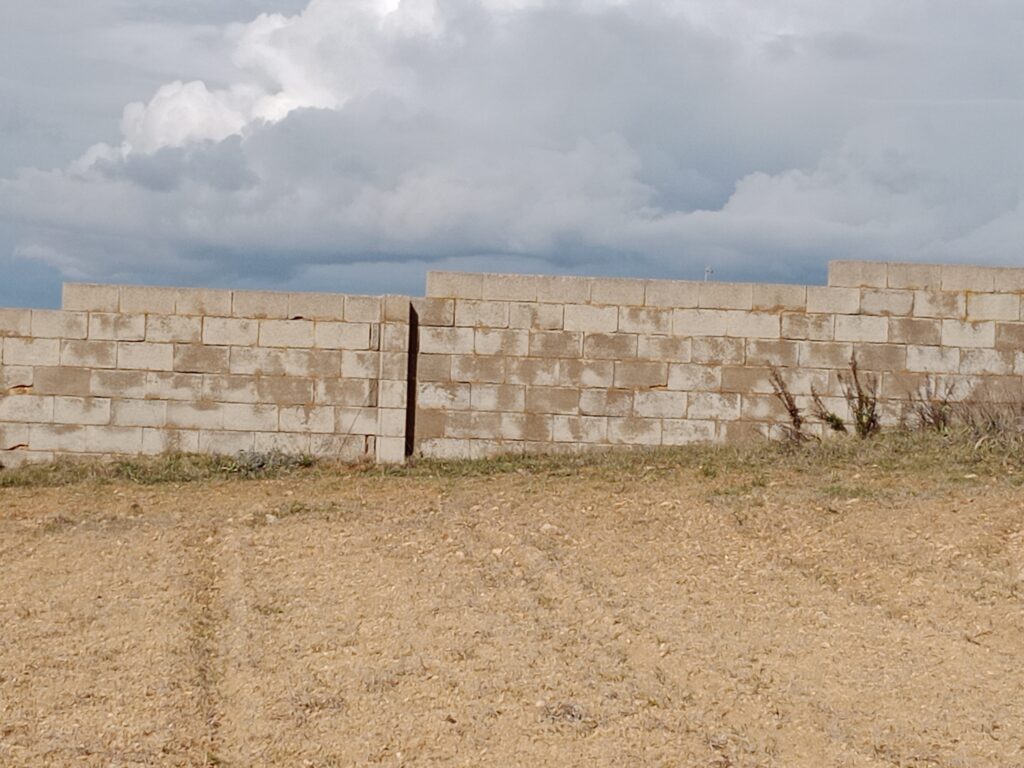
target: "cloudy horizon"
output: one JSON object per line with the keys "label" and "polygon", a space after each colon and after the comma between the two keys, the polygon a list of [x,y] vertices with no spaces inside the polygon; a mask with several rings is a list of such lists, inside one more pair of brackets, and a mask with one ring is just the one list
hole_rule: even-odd
{"label": "cloudy horizon", "polygon": [[1024,265],[1024,49],[1024,5],[1008,2],[793,0],[752,4],[701,0],[139,0],[58,1],[13,6],[0,37],[0,269],[0,306],[56,304],[61,280],[378,292],[421,292],[425,270],[442,269],[699,278],[709,265],[718,279],[821,282],[829,259],[848,258]]}

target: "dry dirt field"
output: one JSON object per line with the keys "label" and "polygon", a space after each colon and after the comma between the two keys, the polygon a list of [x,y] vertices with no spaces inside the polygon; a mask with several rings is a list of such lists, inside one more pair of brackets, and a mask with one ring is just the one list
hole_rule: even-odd
{"label": "dry dirt field", "polygon": [[908,468],[908,457],[889,464],[720,456],[712,451],[699,455],[654,455],[586,464],[553,462],[493,468],[301,471],[273,479],[141,485],[125,481],[0,489],[0,765],[6,766],[848,766],[1024,766],[1024,493],[1019,472],[935,461]]}

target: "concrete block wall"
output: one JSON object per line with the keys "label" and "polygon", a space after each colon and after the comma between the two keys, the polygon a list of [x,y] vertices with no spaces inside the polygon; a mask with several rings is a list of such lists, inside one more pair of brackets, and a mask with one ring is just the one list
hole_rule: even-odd
{"label": "concrete block wall", "polygon": [[[7,465],[64,454],[104,456],[159,453],[170,450],[225,453],[277,450],[347,459],[402,460],[404,441],[405,358],[386,360],[396,340],[396,328],[384,319],[385,297],[326,294],[183,289],[69,283],[64,289],[62,310],[0,309],[0,463]],[[398,428],[393,410],[400,408],[404,422]],[[408,332],[408,317],[397,332]]]}

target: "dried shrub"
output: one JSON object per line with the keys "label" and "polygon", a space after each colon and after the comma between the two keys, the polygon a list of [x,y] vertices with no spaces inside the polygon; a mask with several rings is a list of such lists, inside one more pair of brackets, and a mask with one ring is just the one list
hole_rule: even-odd
{"label": "dried shrub", "polygon": [[911,412],[917,421],[917,426],[922,429],[931,430],[944,434],[948,433],[953,423],[955,406],[954,395],[956,387],[955,383],[951,381],[940,387],[938,380],[929,376],[921,385],[916,393],[912,391],[909,396]]}
{"label": "dried shrub", "polygon": [[851,358],[849,375],[840,374],[839,379],[854,422],[855,432],[862,440],[877,435],[881,428],[877,377],[870,374],[863,374],[859,369],[855,354]]}
{"label": "dried shrub", "polygon": [[810,436],[803,431],[805,422],[801,411],[794,396],[789,390],[778,368],[772,365],[769,378],[775,396],[779,399],[787,413],[790,424],[784,429],[788,438],[796,442],[803,442],[809,440]]}
{"label": "dried shrub", "polygon": [[812,386],[811,390],[812,402],[812,412],[815,417],[827,425],[831,431],[839,433],[848,433],[844,419],[836,413],[827,407],[818,393]]}

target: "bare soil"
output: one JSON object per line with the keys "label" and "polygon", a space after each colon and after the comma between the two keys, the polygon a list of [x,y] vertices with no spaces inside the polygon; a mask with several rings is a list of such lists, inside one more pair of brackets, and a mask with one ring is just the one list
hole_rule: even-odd
{"label": "bare soil", "polygon": [[0,490],[0,764],[7,766],[895,766],[1024,766],[1024,493],[1013,477],[887,472],[871,468],[819,473],[807,469],[638,465],[628,472],[555,470],[474,476],[381,475],[359,472],[143,486],[120,482]]}

